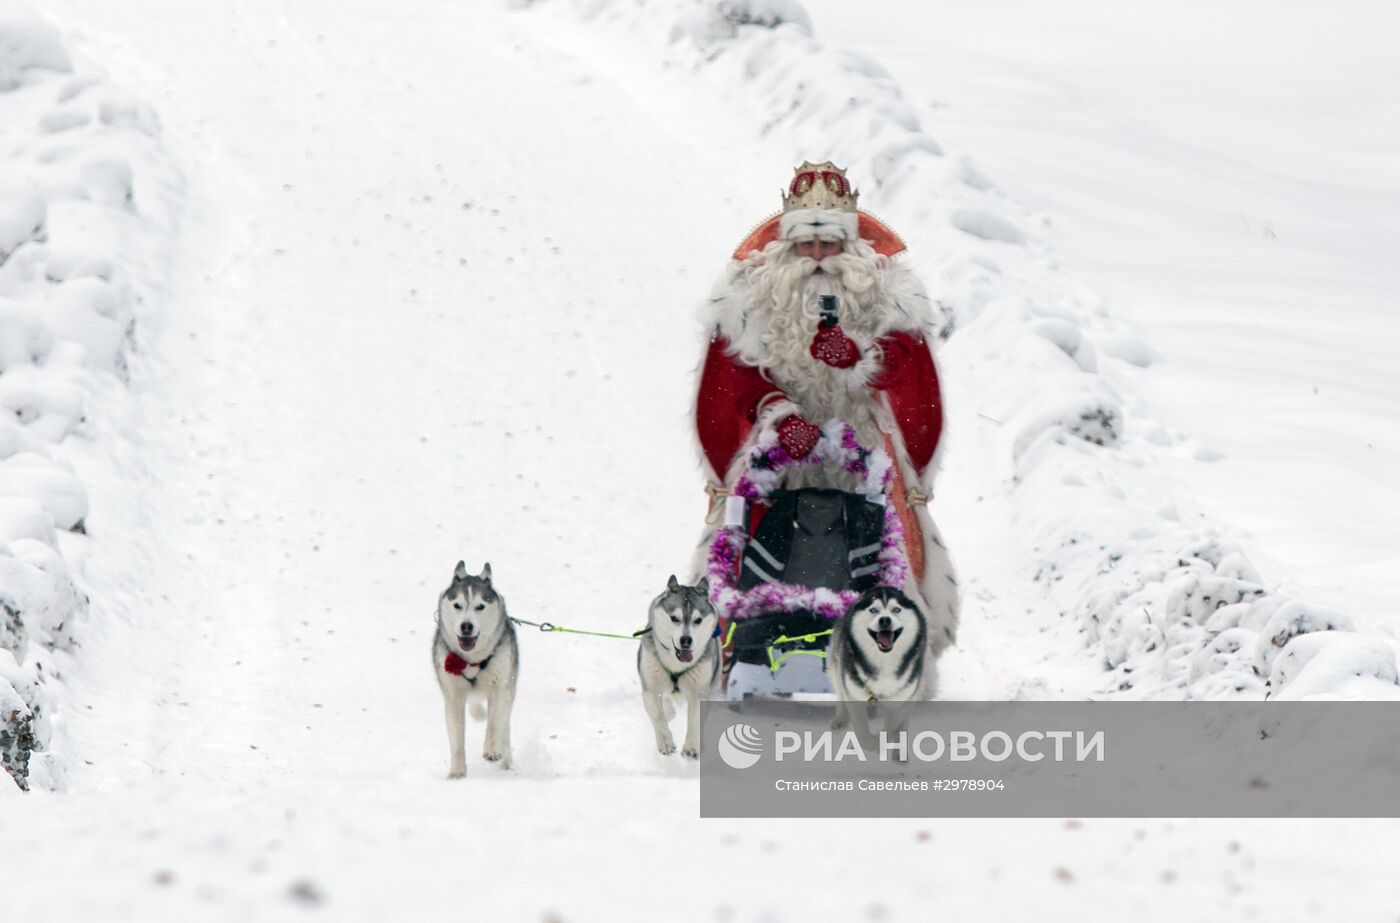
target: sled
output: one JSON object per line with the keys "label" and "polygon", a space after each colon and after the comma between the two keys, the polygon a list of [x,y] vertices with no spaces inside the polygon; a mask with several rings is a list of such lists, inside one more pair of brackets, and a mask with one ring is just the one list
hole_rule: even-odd
{"label": "sled", "polygon": [[[816,447],[801,461],[786,455],[772,430],[761,433],[748,456],[745,472],[722,502],[725,517],[710,546],[707,571],[713,600],[719,610],[725,697],[731,700],[753,697],[832,692],[826,673],[826,653],[833,625],[860,594],[879,585],[903,590],[912,572],[907,547],[922,548],[919,535],[906,542],[906,524],[917,526],[907,507],[888,445],[866,449],[846,422],[832,419],[825,424]],[[783,488],[784,473],[792,468],[836,464],[859,479],[859,491],[821,487]]]}

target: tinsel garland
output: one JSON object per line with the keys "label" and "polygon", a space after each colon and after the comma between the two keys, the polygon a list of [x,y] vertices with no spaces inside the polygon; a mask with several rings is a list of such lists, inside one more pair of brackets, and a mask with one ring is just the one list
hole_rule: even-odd
{"label": "tinsel garland", "polygon": [[[891,459],[881,448],[870,450],[861,445],[852,427],[844,421],[832,419],[822,427],[822,435],[814,449],[802,459],[795,459],[780,446],[776,432],[769,428],[761,433],[749,455],[746,470],[734,488],[734,493],[750,501],[767,498],[780,486],[783,472],[791,467],[820,465],[828,461],[839,462],[846,471],[861,477],[861,492],[873,501],[885,497],[878,584],[902,589],[910,574],[903,548],[903,526],[897,511],[887,497],[893,474]],[[745,591],[737,588],[738,567],[748,535],[745,525],[720,527],[710,547],[707,563],[711,599],[729,619],[741,619],[762,613],[810,610],[831,619],[840,618],[859,595],[855,590],[836,590],[792,584],[763,584]]]}

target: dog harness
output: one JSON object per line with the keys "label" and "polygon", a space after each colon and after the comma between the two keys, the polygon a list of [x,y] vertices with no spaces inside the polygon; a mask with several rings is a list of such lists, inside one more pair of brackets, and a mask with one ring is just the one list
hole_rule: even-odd
{"label": "dog harness", "polygon": [[[454,652],[448,651],[443,665],[445,671],[453,675],[461,676],[466,668],[483,669],[488,665],[494,654],[479,662],[471,662],[464,659]],[[474,682],[473,678],[467,681]]]}
{"label": "dog harness", "polygon": [[672,683],[672,688],[671,695],[679,694],[679,679],[686,674],[689,670],[678,673],[672,673],[662,664],[662,669],[668,676]]}
{"label": "dog harness", "polygon": [[867,704],[878,704],[880,700],[877,697],[864,683],[860,683],[859,687],[865,692]]}

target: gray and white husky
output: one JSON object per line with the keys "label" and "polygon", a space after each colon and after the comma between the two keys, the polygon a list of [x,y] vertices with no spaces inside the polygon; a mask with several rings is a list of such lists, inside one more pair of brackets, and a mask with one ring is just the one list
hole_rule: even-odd
{"label": "gray and white husky", "polygon": [[871,741],[865,706],[869,703],[895,703],[885,721],[886,732],[895,733],[904,729],[910,702],[927,699],[933,675],[925,668],[928,655],[928,630],[924,614],[906,595],[890,587],[875,587],[856,599],[835,627],[828,651],[828,672],[837,700],[837,712],[831,727],[838,729],[850,722],[861,741]]}
{"label": "gray and white husky", "polygon": [[511,766],[509,722],[516,689],[519,663],[517,640],[502,597],[492,585],[490,564],[486,564],[479,576],[468,575],[464,562],[457,562],[450,586],[440,594],[437,610],[437,629],[432,650],[434,668],[443,696],[450,753],[449,779],[466,775],[464,731],[466,705],[470,704],[473,719],[486,721],[483,754],[487,761],[500,761],[505,769]]}
{"label": "gray and white husky", "polygon": [[668,756],[677,750],[668,723],[675,713],[672,695],[683,694],[687,707],[687,728],[682,752],[685,757],[698,758],[700,742],[699,702],[713,697],[721,666],[719,641],[715,636],[718,616],[708,597],[708,580],[703,578],[693,587],[680,584],[672,574],[664,592],[652,601],[649,611],[649,625],[642,637],[637,660],[644,706],[653,726],[658,751]]}

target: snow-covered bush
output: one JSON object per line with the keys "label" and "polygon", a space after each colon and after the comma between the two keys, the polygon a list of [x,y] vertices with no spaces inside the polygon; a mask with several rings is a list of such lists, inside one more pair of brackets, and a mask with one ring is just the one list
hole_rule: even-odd
{"label": "snow-covered bush", "polygon": [[[28,771],[30,756],[39,745],[36,735],[35,724],[43,718],[43,707],[36,683],[27,671],[21,669],[10,649],[0,649],[0,766],[23,788],[27,788]],[[3,610],[3,618],[12,624],[18,621],[19,614],[6,605]]]}
{"label": "snow-covered bush", "polygon": [[787,24],[806,34],[811,34],[812,24],[806,9],[796,0],[697,0],[682,10],[678,18],[674,34],[687,36],[703,48],[735,37],[741,27],[750,25],[772,30]]}
{"label": "snow-covered bush", "polygon": [[[88,526],[88,494],[67,456],[69,440],[88,438],[87,414],[94,393],[123,390],[136,299],[121,267],[121,247],[140,236],[142,218],[136,168],[150,150],[159,125],[150,109],[98,75],[78,72],[57,31],[14,0],[0,0],[0,764],[23,788],[37,769],[32,755],[48,745],[55,684],[53,652],[70,649],[87,603],[72,564]],[[49,767],[37,774],[41,783],[55,781]]]}

